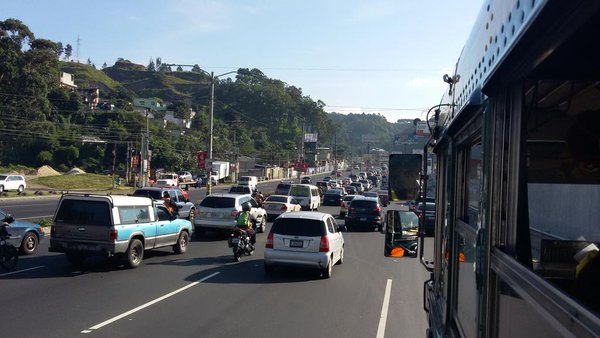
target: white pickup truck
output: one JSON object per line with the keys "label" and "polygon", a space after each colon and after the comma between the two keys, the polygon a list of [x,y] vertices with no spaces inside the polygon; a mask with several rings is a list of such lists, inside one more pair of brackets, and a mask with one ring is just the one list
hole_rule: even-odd
{"label": "white pickup truck", "polygon": [[169,187],[178,186],[178,175],[174,173],[164,173],[160,174],[156,182],[156,187]]}

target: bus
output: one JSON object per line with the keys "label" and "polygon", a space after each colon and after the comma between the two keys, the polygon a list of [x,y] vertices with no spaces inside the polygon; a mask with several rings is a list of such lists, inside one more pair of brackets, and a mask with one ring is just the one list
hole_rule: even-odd
{"label": "bus", "polygon": [[[431,276],[424,284],[424,309],[427,313],[430,337],[600,337],[600,145],[600,1],[489,0],[485,2],[452,73],[443,77],[448,86],[440,103],[429,110],[427,120],[431,135],[424,148],[424,154],[435,153],[433,166],[436,177],[435,199],[437,203],[433,241],[425,241],[420,230],[419,257]],[[423,175],[423,191],[427,191],[428,175]],[[423,251],[433,256],[424,260]]]}

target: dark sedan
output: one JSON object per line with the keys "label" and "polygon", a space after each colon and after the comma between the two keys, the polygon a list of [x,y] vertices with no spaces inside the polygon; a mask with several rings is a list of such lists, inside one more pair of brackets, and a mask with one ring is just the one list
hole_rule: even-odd
{"label": "dark sedan", "polygon": [[340,206],[344,195],[345,195],[345,193],[343,189],[331,188],[324,194],[323,199],[322,205]]}
{"label": "dark sedan", "polygon": [[435,226],[435,215],[436,207],[435,203],[430,202],[426,202],[425,207],[424,207],[423,203],[418,203],[416,207],[416,211],[415,212],[420,219],[424,218],[424,224],[423,222],[425,234],[428,236],[432,236],[434,232]]}
{"label": "dark sedan", "polygon": [[345,218],[345,224],[348,230],[354,230],[359,228],[369,230],[374,230],[381,229],[383,223],[382,208],[379,202],[378,198],[374,198],[362,196],[356,196],[351,202]]}
{"label": "dark sedan", "polygon": [[19,249],[22,254],[29,255],[33,254],[36,250],[40,241],[44,238],[44,233],[39,225],[31,222],[15,220],[11,215],[0,209],[0,220],[9,224],[7,230],[10,235],[9,242]]}

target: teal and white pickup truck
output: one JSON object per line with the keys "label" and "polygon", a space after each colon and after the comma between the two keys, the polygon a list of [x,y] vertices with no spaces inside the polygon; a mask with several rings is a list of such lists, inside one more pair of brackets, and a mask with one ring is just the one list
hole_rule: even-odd
{"label": "teal and white pickup truck", "polygon": [[143,258],[145,250],[163,247],[172,246],[175,253],[181,254],[186,251],[193,229],[191,222],[183,219],[178,219],[169,213],[166,208],[155,204],[151,198],[144,197],[109,195],[90,195],[65,194],[60,200],[54,218],[54,224],[51,231],[50,245],[49,252],[63,252],[72,264],[81,264],[90,255],[116,256],[121,257],[127,266],[133,268],[138,267]]}

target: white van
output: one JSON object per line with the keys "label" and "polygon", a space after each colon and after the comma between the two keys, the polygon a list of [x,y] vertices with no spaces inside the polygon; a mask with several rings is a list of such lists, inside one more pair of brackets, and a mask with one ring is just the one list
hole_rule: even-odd
{"label": "white van", "polygon": [[258,180],[256,176],[240,176],[238,183],[241,186],[249,186],[252,191],[256,190],[257,186]]}
{"label": "white van", "polygon": [[317,186],[313,185],[305,184],[292,184],[290,190],[289,195],[293,197],[298,201],[301,206],[302,210],[318,210],[320,203],[320,197],[319,192]]}

